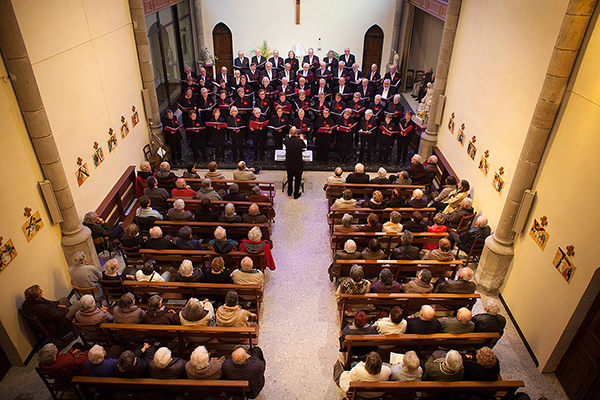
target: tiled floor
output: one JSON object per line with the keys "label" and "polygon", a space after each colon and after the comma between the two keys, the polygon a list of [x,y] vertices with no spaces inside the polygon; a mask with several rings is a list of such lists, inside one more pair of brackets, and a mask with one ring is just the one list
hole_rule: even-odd
{"label": "tiled floor", "polygon": [[[267,362],[265,387],[258,398],[262,400],[297,399],[339,399],[341,394],[331,378],[333,365],[338,356],[338,337],[339,331],[333,288],[328,278],[327,268],[331,261],[326,220],[327,206],[322,188],[330,172],[305,172],[305,193],[297,201],[281,192],[281,186],[285,178],[285,171],[264,171],[258,179],[275,181],[278,191],[275,201],[276,221],[273,228],[274,256],[277,267],[276,271],[267,271],[265,292],[259,344],[264,351]],[[544,396],[550,400],[567,399],[554,375],[543,375],[538,371],[521,341],[513,325],[509,320],[504,336],[494,349],[499,358],[503,378],[523,380],[526,385],[525,391],[534,399]],[[44,400],[50,398],[32,368],[36,365],[35,359],[27,368],[14,367],[0,384],[0,400],[12,400],[21,395],[20,399]],[[483,311],[482,303],[475,305],[474,314]],[[225,177],[231,177],[230,172],[225,172]]]}

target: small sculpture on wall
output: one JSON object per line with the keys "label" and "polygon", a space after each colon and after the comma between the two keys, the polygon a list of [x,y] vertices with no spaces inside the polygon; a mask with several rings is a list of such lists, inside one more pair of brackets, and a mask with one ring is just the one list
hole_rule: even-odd
{"label": "small sculpture on wall", "polygon": [[32,209],[28,207],[24,207],[24,216],[27,217],[27,221],[25,223],[22,227],[23,232],[28,242],[30,242],[33,238],[43,227],[43,223],[39,213],[39,211],[32,215],[31,213]]}
{"label": "small sculpture on wall", "polygon": [[454,134],[455,124],[455,113],[453,112],[449,118],[448,125],[448,130],[453,134]]}
{"label": "small sculpture on wall", "polygon": [[467,148],[467,154],[472,158],[470,159],[474,160],[476,155],[477,149],[475,146],[476,138],[476,136],[472,136],[472,137]]}
{"label": "small sculpture on wall", "polygon": [[464,145],[465,137],[465,125],[466,124],[462,123],[459,129],[458,135],[457,136],[457,140],[460,144],[462,146]]}
{"label": "small sculpture on wall", "polygon": [[0,237],[0,271],[4,270],[8,265],[17,255],[16,250],[11,239],[10,239],[3,245],[3,237]]}
{"label": "small sculpture on wall", "polygon": [[78,168],[76,172],[76,176],[79,187],[80,186],[86,181],[89,176],[89,171],[87,165],[87,163],[84,163],[82,158],[78,157],[77,162]]}
{"label": "small sculpture on wall", "polygon": [[495,172],[494,178],[492,184],[495,190],[501,195],[502,191],[504,187],[504,181],[502,177],[504,173],[504,168],[502,167],[501,166],[497,172]]}
{"label": "small sculpture on wall", "polygon": [[479,164],[479,170],[487,177],[489,170],[490,165],[489,164],[488,159],[489,155],[489,151],[487,149],[481,157]]}
{"label": "small sculpture on wall", "polygon": [[135,106],[132,106],[132,111],[133,113],[131,118],[132,122],[132,128],[133,128],[138,124],[139,120],[139,116],[138,111],[137,111]]}
{"label": "small sculpture on wall", "polygon": [[[565,251],[558,246],[557,252],[553,260],[553,264],[556,269],[563,277],[569,284],[573,277],[576,267],[570,258],[569,250]],[[568,246],[569,248],[574,246]]]}
{"label": "small sculpture on wall", "polygon": [[101,148],[97,142],[94,142],[94,149],[95,149],[94,153],[92,157],[95,168],[97,168],[104,160],[104,156],[102,148]]}
{"label": "small sculpture on wall", "polygon": [[544,227],[544,223],[548,224],[545,220],[545,217],[542,217],[539,222],[535,218],[530,231],[530,235],[538,245],[543,252],[549,238],[549,234]]}
{"label": "small sculpture on wall", "polygon": [[129,133],[128,123],[123,115],[121,118],[121,122],[122,124],[120,130],[122,139],[124,139]]}
{"label": "small sculpture on wall", "polygon": [[567,253],[567,255],[571,257],[575,255],[574,247],[573,245],[569,245],[566,247]]}
{"label": "small sculpture on wall", "polygon": [[113,152],[118,145],[118,141],[116,135],[111,127],[110,129],[109,127],[109,138],[107,142],[108,144],[109,154]]}

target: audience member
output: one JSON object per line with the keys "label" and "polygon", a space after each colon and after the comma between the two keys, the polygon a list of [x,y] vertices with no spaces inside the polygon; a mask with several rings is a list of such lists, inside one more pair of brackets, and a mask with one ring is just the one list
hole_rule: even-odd
{"label": "audience member", "polygon": [[346,179],[346,183],[361,184],[368,184],[370,180],[369,175],[364,172],[364,165],[360,163],[356,163],[354,173],[350,173],[347,177]]}
{"label": "audience member", "polygon": [[436,192],[432,192],[432,195],[434,202],[438,202],[447,203],[450,194],[457,189],[457,182],[458,182],[456,177],[449,175],[445,180],[444,185],[442,191],[438,193]]}
{"label": "audience member", "polygon": [[201,380],[217,380],[221,378],[222,374],[221,368],[222,360],[214,358],[210,359],[209,354],[205,346],[199,346],[195,348],[190,357],[190,361],[187,362],[185,368],[188,379]]}
{"label": "audience member", "polygon": [[384,167],[380,167],[377,173],[377,177],[370,180],[369,183],[372,184],[384,184],[386,185],[391,183],[389,179],[387,177],[387,172]]}
{"label": "audience member", "polygon": [[447,280],[440,278],[436,283],[435,287],[434,292],[439,293],[471,294],[475,292],[476,288],[476,284],[474,282],[470,282],[473,277],[473,273],[472,269],[468,267],[464,267],[459,271],[459,275],[458,279],[454,280]]}
{"label": "audience member", "polygon": [[[384,365],[379,354],[375,352],[371,352],[367,356],[366,360],[360,362],[349,371],[344,371],[340,377],[340,388],[345,392],[347,392],[350,386],[350,382],[359,381],[375,382],[388,380],[391,374],[391,370],[388,366]],[[368,397],[376,398],[382,396],[384,393],[376,392],[368,392]]]}
{"label": "audience member", "polygon": [[423,198],[423,191],[420,189],[415,189],[413,192],[412,196],[406,203],[406,207],[415,208],[424,208],[426,207],[428,202],[426,198]]}
{"label": "audience member", "polygon": [[420,233],[425,232],[427,228],[425,224],[423,223],[423,219],[422,214],[418,211],[414,211],[411,215],[411,220],[407,222],[403,225],[403,231],[410,231],[414,233]]}
{"label": "audience member", "polygon": [[475,226],[468,231],[459,236],[455,232],[450,232],[450,236],[451,240],[455,242],[458,248],[468,254],[476,239],[484,239],[488,237],[491,233],[491,229],[488,225],[488,221],[486,217],[482,216],[478,216],[475,222]]}
{"label": "audience member", "polygon": [[[376,328],[368,322],[368,317],[364,311],[357,311],[354,317],[354,321],[348,324],[342,329],[340,339],[339,337],[340,347],[340,351],[346,351],[346,347],[344,345],[345,337],[348,335],[362,335],[377,334]],[[370,346],[356,346],[351,349],[352,354],[360,357],[365,355],[374,350],[374,348]]]}
{"label": "audience member", "polygon": [[450,350],[444,356],[443,351],[437,351],[429,358],[425,364],[425,370],[423,380],[427,380],[449,382],[462,380],[464,373],[464,369],[461,355],[455,350]]}
{"label": "audience member", "polygon": [[419,259],[419,251],[418,247],[412,246],[412,244],[414,237],[413,233],[410,231],[406,231],[401,235],[401,240],[402,244],[398,247],[393,249],[391,253],[391,259],[398,260],[415,260]]}
{"label": "audience member", "polygon": [[122,247],[131,248],[141,246],[145,243],[145,240],[141,234],[138,225],[134,223],[130,223],[125,229],[125,234],[119,238],[119,243],[120,241]]}
{"label": "audience member", "polygon": [[246,197],[246,201],[250,201],[254,203],[271,203],[271,199],[266,195],[261,194],[261,190],[260,186],[256,185],[256,186],[252,187],[250,195]]}
{"label": "audience member", "polygon": [[178,237],[175,243],[177,249],[188,250],[204,250],[198,239],[192,238],[192,229],[187,225],[180,228],[178,232]]}
{"label": "audience member", "polygon": [[88,352],[81,343],[76,343],[66,353],[58,354],[58,348],[52,343],[47,343],[38,351],[39,361],[38,368],[43,372],[59,372],[64,369],[64,370],[69,376],[82,375],[87,375],[86,363],[88,359]]}
{"label": "audience member", "polygon": [[349,278],[342,281],[339,285],[337,290],[335,294],[336,299],[340,299],[341,294],[361,294],[368,293],[370,288],[371,282],[364,278],[364,272],[362,267],[358,265],[354,264],[350,269]]}
{"label": "audience member", "polygon": [[105,307],[100,308],[96,307],[96,301],[93,296],[86,294],[80,298],[79,302],[81,307],[79,311],[75,315],[75,319],[77,323],[84,324],[96,324],[113,321],[113,316],[109,313],[107,311]]}
{"label": "audience member", "polygon": [[146,242],[144,248],[152,249],[156,250],[175,249],[175,244],[171,242],[168,238],[164,238],[162,235],[163,233],[160,227],[152,227],[149,231],[150,238]]}
{"label": "audience member", "polygon": [[211,201],[207,197],[201,200],[200,209],[196,210],[194,218],[196,222],[218,222],[219,216],[218,212],[211,209]]}
{"label": "audience member", "polygon": [[431,155],[427,160],[424,166],[424,176],[422,180],[421,184],[428,185],[432,183],[435,178],[436,174],[438,170],[437,166],[438,160],[437,156]]}
{"label": "audience member", "polygon": [[173,204],[173,208],[169,209],[167,215],[170,221],[193,221],[192,213],[185,210],[185,202],[181,199],[177,199]]}
{"label": "audience member", "polygon": [[155,175],[152,171],[151,164],[147,161],[143,161],[140,165],[140,171],[137,172],[137,176],[141,179],[145,181],[148,177]]}
{"label": "audience member", "polygon": [[392,195],[388,202],[387,207],[392,208],[400,208],[405,207],[406,203],[404,198],[401,193],[401,189],[399,188],[394,188],[392,192]]}
{"label": "audience member", "polygon": [[249,318],[257,318],[257,315],[247,310],[244,310],[241,305],[238,304],[239,298],[236,291],[230,290],[225,297],[225,304],[219,307],[216,313],[217,325],[223,327],[242,327],[250,325],[248,321]]}
{"label": "audience member", "polygon": [[[257,285],[264,286],[264,276],[263,272],[257,269],[253,269],[253,260],[249,257],[244,257],[240,263],[240,268],[235,270],[231,274],[231,278],[234,284],[249,285]],[[245,300],[253,300],[251,299],[247,299],[242,296]]]}
{"label": "audience member", "polygon": [[461,206],[453,212],[445,214],[442,214],[445,220],[445,225],[449,227],[454,229],[458,228],[460,222],[463,217],[467,217],[473,214],[474,210],[472,206],[473,200],[467,197],[461,202]]}
{"label": "audience member", "polygon": [[135,303],[135,296],[131,293],[124,293],[118,301],[116,306],[113,308],[112,312],[115,323],[130,324],[137,324],[141,323],[145,314],[145,311],[138,307]]}
{"label": "audience member", "polygon": [[333,204],[331,208],[335,209],[356,208],[357,204],[357,201],[353,198],[353,194],[351,190],[349,189],[345,189],[342,194],[342,198],[341,199],[337,199]]}
{"label": "audience member", "polygon": [[407,322],[403,318],[403,312],[401,308],[397,306],[393,306],[390,310],[389,317],[384,317],[377,320],[373,325],[377,330],[378,334],[404,334],[406,330]]}
{"label": "audience member", "polygon": [[379,240],[375,238],[371,238],[368,244],[367,248],[364,249],[362,253],[362,259],[369,260],[377,260],[385,258],[385,252],[381,249],[381,245]]}
{"label": "audience member", "polygon": [[209,240],[209,245],[215,252],[219,253],[224,254],[229,252],[237,247],[237,242],[231,239],[228,239],[226,235],[226,230],[220,226],[215,229],[214,233],[215,239]]}
{"label": "audience member", "polygon": [[203,273],[201,269],[194,269],[192,262],[188,259],[184,259],[181,264],[175,277],[175,282],[204,282],[204,277]]}
{"label": "audience member", "polygon": [[248,213],[243,214],[242,218],[242,222],[247,223],[255,224],[259,224],[270,223],[266,215],[260,213],[260,209],[256,203],[252,203],[249,209]]}
{"label": "audience member", "polygon": [[382,224],[379,221],[379,219],[377,215],[373,213],[370,213],[367,218],[367,224],[361,227],[358,231],[361,232],[381,232],[382,228]]}
{"label": "audience member", "polygon": [[137,281],[160,282],[169,282],[171,275],[170,271],[166,271],[160,274],[156,271],[157,267],[155,260],[148,260],[141,269],[137,271],[135,276]]}
{"label": "audience member", "polygon": [[232,358],[224,361],[222,365],[222,378],[228,380],[236,380],[249,381],[249,388],[248,397],[252,399],[257,397],[265,384],[264,373],[266,363],[261,349],[257,346],[252,347],[248,354],[244,348],[241,346],[232,352]]}
{"label": "audience member", "polygon": [[171,194],[172,198],[187,199],[193,199],[196,195],[196,191],[192,190],[190,186],[186,182],[184,178],[179,178],[176,182],[176,188],[172,189]]}
{"label": "audience member", "polygon": [[55,301],[51,301],[42,297],[43,292],[39,285],[36,284],[26,289],[24,293],[25,300],[22,306],[22,313],[32,318],[36,317],[41,321],[52,336],[58,337],[62,337],[72,332],[72,326],[70,320],[80,308],[80,303],[71,304],[67,298],[63,297]]}
{"label": "audience member", "polygon": [[227,194],[222,197],[223,201],[246,201],[246,197],[243,195],[239,193],[239,186],[237,183],[233,183],[229,185],[229,190]]}
{"label": "audience member", "polygon": [[102,274],[95,266],[86,264],[87,258],[84,252],[75,252],[73,256],[73,261],[74,265],[69,268],[69,272],[72,286],[79,288],[97,288],[96,297],[101,299],[102,295],[102,292],[98,281],[102,279]]}
{"label": "audience member", "polygon": [[410,177],[409,172],[405,171],[400,171],[398,174],[398,179],[395,180],[394,184],[401,185],[412,185],[413,183],[411,178]]}
{"label": "audience member", "polygon": [[246,164],[244,161],[240,161],[237,166],[237,170],[233,171],[233,180],[247,181],[256,180],[255,169],[253,168],[247,168]]}
{"label": "audience member", "polygon": [[152,217],[159,220],[163,220],[163,215],[159,212],[151,207],[151,201],[149,196],[145,195],[140,197],[138,201],[140,206],[136,211],[136,216],[140,218],[148,218]]}
{"label": "audience member", "polygon": [[400,291],[406,293],[431,293],[433,290],[433,286],[431,283],[432,276],[431,272],[427,269],[421,269],[418,273],[416,278],[410,281],[405,284],[401,285]]}
{"label": "audience member", "polygon": [[392,211],[390,214],[390,221],[387,222],[383,224],[382,228],[382,232],[397,233],[401,233],[403,229],[403,225],[400,223],[401,219],[401,214],[397,211]]}
{"label": "audience member", "polygon": [[242,240],[240,244],[239,250],[244,251],[251,254],[258,254],[263,253],[265,254],[266,264],[269,269],[273,270],[276,268],[269,243],[265,240],[261,240],[262,238],[262,232],[259,227],[255,226],[249,231],[247,240]]}
{"label": "audience member", "polygon": [[455,260],[455,257],[451,249],[451,242],[446,238],[441,238],[438,242],[438,248],[434,249],[427,253],[423,256],[423,260],[451,261]]}
{"label": "audience member", "polygon": [[164,306],[162,298],[158,295],[152,295],[148,301],[146,311],[143,317],[142,323],[146,324],[159,325],[178,325],[180,322],[178,314],[173,310]]}
{"label": "audience member", "polygon": [[357,232],[358,231],[358,227],[354,225],[352,225],[353,221],[353,217],[349,214],[345,213],[347,214],[344,214],[341,220],[342,224],[340,225],[336,225],[334,228],[334,232],[347,233]]}
{"label": "audience member", "polygon": [[208,171],[205,175],[205,178],[212,180],[224,180],[225,178],[223,174],[217,171],[217,164],[215,161],[211,161],[208,165]]}
{"label": "audience member", "polygon": [[160,171],[155,174],[156,178],[160,181],[161,180],[176,180],[177,176],[172,172],[170,171],[171,167],[169,163],[165,161],[163,161],[160,165]]}
{"label": "audience member", "polygon": [[131,275],[118,274],[118,269],[119,271],[120,266],[117,259],[113,258],[106,261],[104,266],[104,270],[102,274],[102,280],[135,280],[135,276]]}
{"label": "audience member", "polygon": [[498,360],[491,348],[485,346],[476,351],[475,359],[470,351],[464,354],[462,359],[464,368],[464,374],[463,379],[467,381],[497,381],[500,373],[500,368]]}
{"label": "audience member", "polygon": [[407,323],[406,334],[430,334],[437,333],[441,332],[441,324],[438,320],[434,318],[435,314],[435,310],[429,305],[423,305],[420,310],[419,317],[415,317],[411,316],[407,318]]}
{"label": "audience member", "polygon": [[420,184],[425,174],[425,171],[422,158],[419,154],[415,154],[411,159],[411,166],[407,170],[412,181],[412,184]]}
{"label": "audience member", "polygon": [[[448,228],[444,225],[445,221],[444,214],[439,213],[434,216],[433,221],[433,226],[427,226],[427,232],[436,233],[442,233],[446,232]],[[423,249],[428,250],[432,250],[436,248],[436,245],[432,243],[426,243],[423,245]]]}
{"label": "audience member", "polygon": [[330,176],[326,179],[328,184],[333,183],[345,183],[346,179],[342,177],[343,171],[341,167],[336,167],[334,171],[334,175]]}
{"label": "audience member", "polygon": [[470,310],[464,307],[458,310],[455,317],[447,317],[440,320],[442,328],[442,332],[445,333],[460,334],[473,332],[474,328],[474,324],[471,320],[472,315]]}
{"label": "audience member", "polygon": [[470,189],[470,184],[465,180],[461,180],[458,185],[457,189],[454,190],[449,194],[447,199],[443,201],[436,201],[431,205],[438,210],[438,212],[448,213],[452,212],[458,208],[461,204],[464,198],[468,197]]}
{"label": "audience member", "polygon": [[404,354],[402,362],[391,366],[391,372],[390,381],[421,381],[423,374],[422,368],[420,366],[420,361],[415,351],[410,350],[412,351],[408,351]]}
{"label": "audience member", "polygon": [[242,222],[242,218],[241,216],[236,214],[235,210],[235,206],[231,203],[227,203],[224,209],[224,213],[220,216],[219,221],[219,222],[230,223],[240,223]]}
{"label": "audience member", "polygon": [[185,367],[186,361],[180,358],[172,357],[171,351],[166,347],[160,347],[155,353],[153,359],[149,364],[149,371],[152,378],[159,379],[178,379],[185,378]]}
{"label": "audience member", "polygon": [[376,209],[382,209],[387,207],[387,203],[384,199],[382,192],[378,190],[376,190],[372,193],[372,197],[370,198],[367,197],[363,203],[363,207],[367,208]]}
{"label": "audience member", "polygon": [[502,307],[499,301],[492,298],[489,298],[484,309],[485,313],[475,315],[471,318],[475,325],[474,332],[498,332],[502,337],[506,324],[506,318],[499,314]]}
{"label": "audience member", "polygon": [[148,343],[144,343],[134,351],[126,350],[119,357],[114,369],[116,377],[123,378],[144,378],[149,377],[149,372],[148,368],[150,363],[153,359],[156,350]]}
{"label": "audience member", "polygon": [[335,259],[361,259],[363,255],[359,252],[357,252],[357,246],[353,239],[348,239],[344,244],[344,249],[336,252]]}
{"label": "audience member", "polygon": [[96,344],[88,351],[88,359],[85,365],[87,370],[88,370],[89,376],[96,377],[111,377],[115,375],[114,368],[118,361],[118,356],[121,352],[119,346],[112,346],[108,354],[102,346]]}
{"label": "audience member", "polygon": [[196,171],[196,169],[194,163],[188,163],[186,167],[186,171],[184,171],[183,176],[183,178],[188,179],[200,179],[200,177]]}
{"label": "audience member", "polygon": [[113,251],[112,241],[121,237],[124,232],[122,227],[118,225],[111,229],[109,225],[93,211],[86,213],[83,219],[83,225],[90,229],[93,240],[101,239],[102,243],[95,244],[96,250],[98,254],[105,250]]}
{"label": "audience member", "polygon": [[379,274],[378,280],[373,282],[370,287],[370,292],[375,293],[398,293],[400,290],[400,284],[393,279],[393,275],[388,266],[383,266]]}
{"label": "audience member", "polygon": [[184,326],[210,326],[214,324],[214,310],[213,306],[208,299],[200,300],[194,297],[193,297],[188,300],[186,304],[179,314],[180,323]]}
{"label": "audience member", "polygon": [[172,197],[164,188],[157,187],[157,179],[153,176],[151,176],[146,179],[146,183],[148,187],[144,189],[144,195],[150,198],[161,198],[166,201],[166,199]]}
{"label": "audience member", "polygon": [[205,178],[202,182],[200,190],[196,194],[196,198],[200,200],[207,199],[211,201],[216,201],[221,200],[221,196],[212,188],[211,183],[211,179]]}

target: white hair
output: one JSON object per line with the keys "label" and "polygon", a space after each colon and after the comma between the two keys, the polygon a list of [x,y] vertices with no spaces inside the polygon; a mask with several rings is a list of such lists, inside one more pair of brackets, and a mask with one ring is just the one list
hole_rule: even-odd
{"label": "white hair", "polygon": [[433,155],[428,158],[428,163],[433,164],[437,164],[438,162],[438,157],[434,155]]}
{"label": "white hair", "polygon": [[240,265],[243,271],[248,271],[252,270],[253,266],[253,262],[251,258],[247,256],[241,260]]}
{"label": "white hair", "polygon": [[151,166],[149,162],[147,161],[143,161],[140,166],[140,170],[146,172],[150,172],[151,170]]}
{"label": "white hair", "polygon": [[80,251],[81,252],[76,252],[73,257],[73,261],[75,265],[82,265],[85,261],[86,257],[85,253]]}
{"label": "white hair", "polygon": [[487,218],[483,216],[479,216],[476,220],[476,225],[479,227],[486,227],[488,223],[488,222]]}
{"label": "white hair", "polygon": [[114,258],[107,260],[104,265],[105,271],[105,272],[109,272],[107,273],[112,274],[118,271],[119,267],[118,261]]}
{"label": "white hair", "polygon": [[450,350],[446,355],[444,363],[447,369],[455,373],[459,371],[463,365],[462,358],[458,351],[454,350]]}
{"label": "white hair", "polygon": [[182,211],[185,207],[185,203],[184,200],[180,199],[176,199],[174,203],[174,209],[178,211]]}
{"label": "white hair", "polygon": [[351,239],[350,239],[346,241],[344,245],[344,250],[348,253],[352,253],[356,252],[356,243]]}
{"label": "white hair", "polygon": [[169,364],[171,360],[171,350],[170,350],[166,347],[160,347],[156,352],[154,356],[154,363],[157,368],[162,369],[166,368]]}
{"label": "white hair", "polygon": [[223,227],[219,226],[215,229],[214,234],[215,238],[218,240],[224,240],[226,237],[226,231]]}
{"label": "white hair", "polygon": [[160,168],[161,172],[163,170],[169,170],[170,168],[170,164],[168,162],[164,161],[160,164]]}
{"label": "white hair", "polygon": [[96,304],[93,296],[89,294],[86,294],[80,298],[79,303],[83,312],[90,312],[94,310]]}
{"label": "white hair", "polygon": [[487,303],[485,307],[486,312],[491,315],[498,315],[501,309],[501,304],[497,300],[490,298]]}
{"label": "white hair", "polygon": [[416,154],[414,156],[413,154],[412,160],[416,161],[418,163],[422,163],[423,161],[422,157],[420,156],[422,155]]}
{"label": "white hair", "polygon": [[382,167],[380,167],[378,171],[378,177],[382,179],[386,177],[387,173],[386,169]]}
{"label": "white hair", "polygon": [[235,206],[231,203],[227,203],[224,209],[227,216],[231,216],[235,214]]}
{"label": "white hair", "polygon": [[404,354],[403,361],[403,367],[408,371],[413,372],[411,371],[416,371],[420,365],[420,361],[416,353],[417,352],[410,350],[412,351],[408,351]]}
{"label": "white hair", "polygon": [[189,277],[192,275],[193,271],[193,265],[190,259],[184,259],[181,264],[179,270],[181,276],[185,277]]}
{"label": "white hair", "polygon": [[413,198],[417,199],[421,199],[423,196],[423,191],[420,189],[415,189],[413,192]]}
{"label": "white hair", "polygon": [[91,363],[96,365],[101,363],[104,359],[105,357],[105,351],[103,347],[99,345],[96,344],[89,350],[88,355],[88,359]]}
{"label": "white hair", "polygon": [[358,173],[364,173],[364,165],[361,163],[357,163],[355,166],[355,172]]}
{"label": "white hair", "polygon": [[260,241],[262,237],[262,233],[261,229],[257,226],[255,226],[249,231],[248,236],[249,240],[253,242],[258,242]]}
{"label": "white hair", "polygon": [[207,367],[209,360],[209,355],[205,346],[199,346],[195,348],[190,357],[190,362],[193,367],[197,369],[202,369]]}
{"label": "white hair", "polygon": [[342,224],[344,227],[348,227],[352,224],[353,220],[353,218],[350,214],[346,213],[345,213],[342,218]]}
{"label": "white hair", "polygon": [[150,237],[153,238],[158,238],[162,237],[162,231],[160,227],[152,227],[149,231]]}
{"label": "white hair", "polygon": [[46,364],[52,362],[58,353],[57,347],[52,343],[48,343],[41,348],[38,354],[39,355],[40,363]]}
{"label": "white hair", "polygon": [[468,208],[472,207],[473,201],[471,198],[467,197],[465,198],[464,198],[461,204],[463,208]]}
{"label": "white hair", "polygon": [[365,116],[368,115],[372,116],[373,115],[373,111],[370,109],[369,109],[365,111]]}

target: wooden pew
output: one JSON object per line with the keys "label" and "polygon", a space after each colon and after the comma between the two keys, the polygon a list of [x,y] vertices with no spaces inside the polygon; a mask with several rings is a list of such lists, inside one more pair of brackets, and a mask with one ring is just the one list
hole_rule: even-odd
{"label": "wooden pew", "polygon": [[351,307],[359,305],[370,305],[389,308],[397,306],[403,310],[403,314],[405,318],[413,313],[418,312],[423,305],[430,305],[438,311],[456,311],[463,307],[471,309],[480,296],[479,294],[457,294],[435,293],[426,294],[404,293],[368,293],[359,295],[342,294],[339,300],[340,316],[340,326],[343,327],[347,312],[346,307]]}
{"label": "wooden pew", "polygon": [[339,277],[348,276],[352,265],[356,264],[362,266],[366,278],[377,278],[384,264],[391,270],[395,280],[399,280],[416,277],[418,271],[424,268],[428,269],[434,278],[444,276],[453,278],[464,265],[464,261],[460,260],[450,261],[424,260],[364,260],[359,259],[355,260],[334,260],[334,270],[336,274],[336,287],[339,283]]}
{"label": "wooden pew", "polygon": [[[358,232],[346,233],[334,232],[331,238],[333,251],[343,250],[345,242],[350,239],[354,240],[357,245],[357,250],[366,248],[370,240],[374,238],[378,239],[387,257],[389,257],[393,249],[392,244],[399,243],[403,234],[404,233],[386,232]],[[423,244],[428,243],[437,245],[440,239],[448,236],[447,232],[441,233],[425,232],[423,233],[414,233],[413,245],[418,244]]]}
{"label": "wooden pew", "polygon": [[260,224],[240,223],[212,222],[178,221],[164,221],[156,220],[154,226],[160,227],[164,234],[168,234],[172,236],[177,236],[179,230],[184,226],[189,226],[192,230],[193,235],[203,239],[207,239],[204,245],[208,247],[208,241],[214,239],[214,232],[217,227],[221,226],[226,230],[228,239],[229,237],[239,242],[242,239],[247,237],[248,233],[253,227],[258,226],[261,230],[263,239],[266,240],[270,238],[269,231],[269,223]]}
{"label": "wooden pew", "polygon": [[[129,338],[142,337],[149,342],[160,342],[162,346],[171,345],[175,354],[182,357],[188,356],[197,345],[203,345],[210,351],[215,351],[225,355],[236,345],[242,344],[252,346],[256,345],[258,334],[258,325],[252,325],[248,327],[229,327],[207,326],[198,327],[192,326],[170,325],[130,324],[103,323],[100,328],[105,331],[112,345],[120,343],[120,338]],[[229,342],[222,342],[218,339],[232,340]]]}
{"label": "wooden pew", "polygon": [[434,146],[432,149],[432,155],[435,155],[438,159],[437,168],[435,176],[431,186],[432,191],[441,191],[445,183],[446,178],[449,176],[454,176],[459,182],[460,180],[458,176],[452,168],[447,160],[443,155],[438,147]]}
{"label": "wooden pew", "polygon": [[401,216],[401,221],[407,221],[411,219],[413,212],[417,211],[421,213],[424,221],[431,220],[436,215],[437,211],[435,208],[392,208],[378,209],[364,208],[348,208],[347,209],[331,208],[328,214],[328,222],[330,231],[330,235],[332,235],[334,231],[335,225],[341,225],[344,214],[350,214],[354,219],[354,223],[365,224],[369,214],[373,213],[379,218],[379,222],[382,224],[389,221],[392,212],[395,211],[399,212]]}
{"label": "wooden pew", "polygon": [[357,381],[349,383],[351,384],[346,396],[348,400],[356,400],[362,398],[359,394],[364,393],[364,394],[376,392],[385,394],[384,399],[389,397],[396,399],[436,398],[436,395],[446,395],[452,393],[458,396],[463,393],[480,392],[487,392],[495,394],[493,398],[511,399],[518,389],[525,386],[524,381],[500,381],[490,382],[468,381],[446,382],[427,381],[409,382],[375,382]]}
{"label": "wooden pew", "polygon": [[254,263],[254,268],[264,271],[266,264],[266,259],[264,253],[254,254],[238,251],[232,251],[226,254],[222,254],[209,250],[163,250],[141,249],[140,253],[144,261],[154,260],[160,265],[172,265],[172,263],[180,264],[185,259],[189,259],[195,265],[204,268],[208,268],[215,257],[220,256],[224,258],[226,267],[230,267],[238,264],[246,256],[250,257]]}
{"label": "wooden pew", "polygon": [[136,179],[135,166],[129,166],[95,211],[97,215],[112,227],[121,222],[124,228],[131,223],[134,217],[139,204],[135,196]]}
{"label": "wooden pew", "polygon": [[[252,181],[234,180],[212,180],[211,185],[216,191],[223,190],[227,191],[230,184],[234,183],[238,184],[241,194],[251,192],[251,188],[258,185],[261,189],[261,192],[268,196],[270,199],[272,205],[276,193],[276,189],[273,181],[262,181],[256,180]],[[200,190],[203,179],[186,179],[187,184],[194,190],[196,191]]]}
{"label": "wooden pew", "polygon": [[245,400],[249,389],[249,381],[217,380],[166,379],[141,378],[133,379],[109,377],[74,376],[71,383],[85,389],[83,392],[88,394],[92,400],[95,393],[102,389],[118,389],[121,391],[132,391],[138,394],[149,391],[148,398],[154,398],[151,393],[162,395],[184,392],[190,394],[185,398],[196,398],[203,399],[205,395],[209,394],[214,397],[221,399],[228,399],[234,394]]}
{"label": "wooden pew", "polygon": [[454,334],[443,333],[433,334],[408,334],[386,335],[346,335],[342,347],[346,349],[344,353],[344,365],[348,370],[355,357],[351,354],[351,349],[355,347],[367,347],[388,346],[388,348],[378,350],[379,354],[384,353],[382,359],[386,360],[390,358],[388,354],[391,351],[404,353],[406,351],[413,350],[420,356],[424,349],[442,347],[450,349],[459,349],[488,346],[491,347],[500,337],[499,332],[476,332],[478,333]]}
{"label": "wooden pew", "polygon": [[[232,203],[235,207],[236,213],[240,215],[248,212],[250,207],[254,203],[250,201],[211,201],[211,208],[220,214],[224,213],[225,206],[229,203]],[[194,199],[184,199],[185,203],[185,210],[189,211],[193,213],[201,208],[201,204],[202,200]],[[269,218],[274,215],[273,204],[269,203],[256,203],[259,208],[261,213],[268,217],[272,222],[274,218]],[[172,208],[176,198],[171,198],[167,200],[168,208]]]}
{"label": "wooden pew", "polygon": [[131,281],[127,280],[122,282],[124,289],[135,294],[137,298],[144,297],[143,295],[153,294],[159,292],[165,305],[172,308],[176,306],[170,302],[176,300],[186,300],[192,297],[201,299],[206,298],[213,301],[216,295],[224,297],[229,291],[235,290],[240,297],[249,298],[253,298],[252,302],[253,306],[245,309],[257,313],[257,323],[260,316],[260,306],[263,299],[263,288],[259,285],[220,284],[206,283],[172,282],[157,282]]}
{"label": "wooden pew", "polygon": [[372,195],[373,191],[378,190],[382,192],[385,197],[390,198],[394,188],[400,188],[402,196],[410,197],[415,189],[425,190],[425,185],[404,185],[390,184],[386,185],[370,184],[360,184],[338,183],[330,183],[325,186],[326,197],[328,200],[328,206],[330,207],[336,199],[340,198],[345,189],[349,189],[352,191],[354,199],[364,199],[365,195],[370,196]]}

